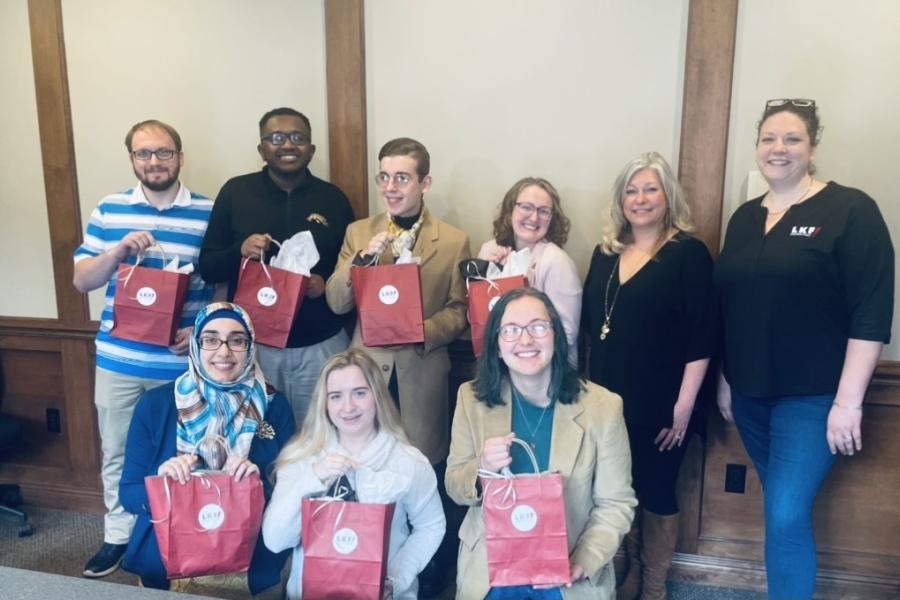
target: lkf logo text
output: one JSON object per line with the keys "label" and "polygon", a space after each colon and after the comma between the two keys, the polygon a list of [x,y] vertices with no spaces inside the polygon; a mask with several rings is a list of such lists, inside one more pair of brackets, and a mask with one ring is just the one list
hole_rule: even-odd
{"label": "lkf logo text", "polygon": [[821,232],[821,227],[809,226],[793,226],[790,233],[790,236],[795,237],[806,237],[810,238],[815,237]]}

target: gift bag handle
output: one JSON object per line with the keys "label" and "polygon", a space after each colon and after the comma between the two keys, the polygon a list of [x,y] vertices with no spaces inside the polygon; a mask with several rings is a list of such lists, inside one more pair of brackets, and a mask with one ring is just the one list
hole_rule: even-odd
{"label": "gift bag handle", "polygon": [[[344,496],[348,495],[349,491],[339,495],[336,494],[339,491],[338,484],[340,477],[338,477],[330,489],[331,495],[317,499],[319,505],[313,511],[313,516],[314,516],[328,505],[334,502],[341,502],[341,508],[335,520],[333,527],[333,531],[337,529],[342,519],[346,505],[346,501],[344,500]],[[321,534],[321,530],[315,530],[316,535]],[[313,522],[311,518],[310,523]]]}
{"label": "gift bag handle", "polygon": [[[266,265],[264,255],[265,257],[265,252],[261,248],[259,262],[270,284],[270,287],[274,287],[274,283]],[[251,257],[245,257],[242,262],[241,271],[243,271]],[[278,246],[279,250],[282,248],[282,244],[277,241],[277,240],[270,238],[270,242],[271,242]]]}
{"label": "gift bag handle", "polygon": [[[487,480],[484,491],[484,496],[502,495],[498,508],[510,508],[516,504],[516,495],[513,481],[517,476],[511,472],[508,466],[501,468],[500,473],[479,469],[477,474]],[[540,469],[535,455],[528,443],[518,438],[513,438],[512,442],[521,446],[525,451],[532,464],[533,470],[535,475],[540,475]],[[490,481],[504,481],[506,485],[491,493]],[[508,499],[510,501],[508,505],[505,504]]]}
{"label": "gift bag handle", "polygon": [[[130,268],[123,282],[123,288],[126,288],[136,268],[138,267],[145,257],[144,250],[140,250],[137,255],[135,262]],[[158,248],[162,256],[164,266],[168,261],[164,249],[160,243],[156,242],[147,247],[147,249],[155,247]]]}
{"label": "gift bag handle", "polygon": [[[467,273],[465,279],[467,294],[468,295],[470,280],[481,281],[485,281],[489,285],[490,289],[498,291],[500,290],[499,285],[492,279],[478,274],[477,266],[475,262],[470,259],[466,264],[466,271]],[[471,265],[476,265],[475,270],[476,275],[469,275]]]}
{"label": "gift bag handle", "polygon": [[[221,505],[221,490],[218,485],[206,476],[208,471],[201,470],[191,472],[191,478],[196,477],[200,481],[202,485],[208,489],[212,489],[214,487],[217,493],[218,501]],[[164,518],[156,520],[151,519],[150,522],[154,524],[164,522],[170,518],[172,510],[172,505],[171,490],[169,484],[169,476],[163,476],[163,482],[167,505]],[[195,529],[199,532],[208,531],[204,529]]]}

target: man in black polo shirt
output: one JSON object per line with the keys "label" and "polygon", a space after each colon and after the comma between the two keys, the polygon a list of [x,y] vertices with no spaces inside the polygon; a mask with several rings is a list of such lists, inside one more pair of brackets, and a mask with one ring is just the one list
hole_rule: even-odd
{"label": "man in black polo shirt", "polygon": [[223,186],[216,199],[199,257],[200,272],[204,280],[210,283],[228,282],[228,297],[233,299],[242,258],[259,259],[262,252],[268,260],[278,250],[271,240],[282,242],[300,231],[311,231],[321,259],[313,269],[303,302],[293,324],[285,349],[259,345],[258,358],[266,378],[290,400],[298,424],[302,424],[320,367],[332,354],[345,350],[349,342],[340,318],[331,311],[325,300],[325,282],[333,272],[347,226],[355,219],[347,197],[335,186],[312,175],[307,167],[317,148],[311,141],[311,127],[307,117],[291,108],[276,108],[266,113],[259,122],[260,136],[258,152],[266,164],[261,171],[233,178]]}

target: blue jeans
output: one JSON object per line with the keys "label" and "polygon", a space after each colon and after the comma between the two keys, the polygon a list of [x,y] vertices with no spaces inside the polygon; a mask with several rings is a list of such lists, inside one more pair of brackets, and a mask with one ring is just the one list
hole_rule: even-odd
{"label": "blue jeans", "polygon": [[535,590],[529,585],[522,585],[520,586],[511,586],[495,587],[491,589],[485,600],[562,600],[562,595],[559,588],[555,588]]}
{"label": "blue jeans", "polygon": [[812,519],[814,500],[835,459],[828,447],[826,439],[826,423],[834,396],[830,395],[753,398],[741,394],[732,389],[732,409],[736,425],[761,481],[764,495],[765,533],[765,558],[769,598],[799,600],[813,598],[817,565]]}

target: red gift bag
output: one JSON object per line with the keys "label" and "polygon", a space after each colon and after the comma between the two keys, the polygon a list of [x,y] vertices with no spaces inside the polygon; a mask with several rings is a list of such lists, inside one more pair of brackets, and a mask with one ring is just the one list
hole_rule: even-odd
{"label": "red gift bag", "polygon": [[249,567],[261,525],[264,506],[264,496],[262,483],[257,472],[247,475],[237,484],[233,477],[222,471],[196,471],[186,485],[164,476],[147,476],[145,481],[154,527],[162,559],[169,579],[218,574],[245,572]]}
{"label": "red gift bag", "polygon": [[425,342],[420,266],[416,264],[397,265],[351,266],[351,279],[364,346],[382,346]]}
{"label": "red gift bag", "polygon": [[303,600],[381,600],[384,592],[391,528],[395,505],[349,502],[327,498],[314,499],[304,498],[302,502],[301,515],[303,558],[302,595]]}
{"label": "red gift bag", "polygon": [[468,309],[467,315],[470,325],[473,349],[476,357],[480,356],[483,348],[484,332],[488,318],[493,307],[502,295],[511,290],[528,286],[528,281],[524,275],[491,279],[484,279],[467,281]]}
{"label": "red gift bag", "polygon": [[250,316],[257,342],[274,347],[285,348],[293,323],[302,303],[308,282],[308,277],[265,264],[262,262],[245,258],[242,264],[233,302],[245,309]]}
{"label": "red gift bag", "polygon": [[134,265],[123,264],[119,266],[113,306],[113,325],[110,331],[112,337],[163,346],[168,346],[173,342],[180,320],[190,283],[190,275],[140,266],[143,255],[139,255]]}
{"label": "red gift bag", "polygon": [[536,473],[524,475],[505,474],[492,477],[481,477],[483,496],[482,504],[490,586],[498,586],[549,584],[562,585],[570,582],[570,568],[566,524],[566,513],[562,475],[558,473],[540,473],[535,458],[526,443],[516,439],[526,450],[531,458]]}

